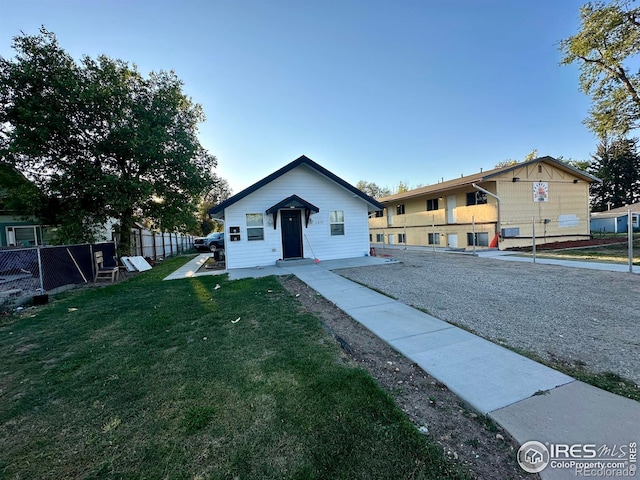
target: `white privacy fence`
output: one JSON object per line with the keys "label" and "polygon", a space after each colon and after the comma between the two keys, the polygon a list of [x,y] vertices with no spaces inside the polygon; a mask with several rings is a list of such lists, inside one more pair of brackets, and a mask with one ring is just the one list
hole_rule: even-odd
{"label": "white privacy fence", "polygon": [[194,237],[191,235],[175,233],[156,233],[143,229],[136,228],[131,230],[131,256],[142,256],[156,260],[182,253],[192,248],[194,244]]}

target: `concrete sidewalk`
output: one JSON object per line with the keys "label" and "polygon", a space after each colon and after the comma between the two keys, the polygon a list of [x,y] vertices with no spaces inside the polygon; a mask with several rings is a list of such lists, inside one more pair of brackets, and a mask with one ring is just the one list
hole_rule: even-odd
{"label": "concrete sidewalk", "polygon": [[[630,273],[628,264],[619,264],[598,262],[554,259],[542,258],[536,257],[536,264],[554,265],[575,268],[588,269],[606,271],[612,271],[616,272],[640,274],[640,267],[633,265]],[[522,257],[513,252],[492,251],[478,252],[477,256],[484,258],[488,258],[500,260],[516,262],[533,263],[532,257]]]}
{"label": "concrete sidewalk", "polygon": [[[431,247],[417,246],[386,245],[382,246],[378,245],[377,250],[391,253],[395,250],[403,250],[430,253],[439,253],[463,255],[474,255],[481,258],[487,258],[515,262],[534,263],[532,256],[520,256],[521,254],[517,252],[492,249],[477,250],[475,254],[470,251],[464,251],[450,250],[441,247],[435,248]],[[540,264],[563,266],[567,267],[626,273],[630,273],[628,264],[622,264],[572,260],[553,259],[537,257],[535,263]],[[632,273],[636,274],[640,274],[640,266],[632,266]]]}
{"label": "concrete sidewalk", "polygon": [[[296,276],[437,379],[478,411],[489,416],[502,426],[521,444],[534,440],[546,444],[594,444],[598,446],[628,445],[632,442],[640,443],[640,403],[593,387],[401,303],[348,280],[318,265],[287,268]],[[563,479],[576,477],[574,470],[547,468],[539,474],[544,479]]]}
{"label": "concrete sidewalk", "polygon": [[[521,444],[532,440],[544,444],[590,444],[610,447],[640,443],[640,403],[593,387],[497,345],[333,273],[333,269],[395,262],[389,259],[362,257],[348,260],[329,261],[308,265],[232,270],[228,272],[231,279],[271,275],[293,274],[441,382],[479,412],[487,415],[501,425]],[[544,480],[575,478],[575,471],[549,467],[539,473]],[[195,267],[206,260],[206,254],[198,257],[167,279],[194,276]],[[617,478],[605,475],[598,478]]]}

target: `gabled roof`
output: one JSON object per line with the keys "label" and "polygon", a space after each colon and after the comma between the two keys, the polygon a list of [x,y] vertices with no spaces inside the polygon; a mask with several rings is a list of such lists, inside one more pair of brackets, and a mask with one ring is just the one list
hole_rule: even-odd
{"label": "gabled roof", "polygon": [[592,212],[591,215],[593,217],[600,218],[617,217],[623,215],[627,215],[630,209],[633,213],[640,213],[640,203],[636,203],[634,204],[628,205],[600,212]]}
{"label": "gabled roof", "polygon": [[266,210],[266,213],[269,214],[275,213],[281,209],[288,208],[304,208],[311,211],[315,213],[319,212],[319,208],[307,201],[296,195],[291,195],[291,196],[279,202],[275,205]]}
{"label": "gabled roof", "polygon": [[598,178],[586,173],[550,156],[546,156],[504,167],[496,168],[485,172],[481,172],[451,180],[415,189],[405,192],[385,197],[380,199],[380,203],[386,203],[398,200],[416,197],[427,194],[436,193],[487,181],[499,175],[533,164],[540,162],[547,163],[572,174],[586,182],[602,182]]}
{"label": "gabled roof", "polygon": [[232,205],[271,182],[297,167],[305,165],[331,180],[360,198],[369,204],[371,208],[370,211],[380,210],[384,208],[382,204],[321,166],[304,155],[300,157],[242,191],[217,205],[208,211],[209,215],[216,217],[222,216],[224,209]]}

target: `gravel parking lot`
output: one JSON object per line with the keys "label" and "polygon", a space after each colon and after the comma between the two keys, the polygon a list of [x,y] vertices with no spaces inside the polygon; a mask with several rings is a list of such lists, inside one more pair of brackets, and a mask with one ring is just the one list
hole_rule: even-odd
{"label": "gravel parking lot", "polygon": [[528,263],[511,262],[479,257],[422,251],[397,251],[392,256],[402,263],[336,270],[341,275],[384,292],[407,304],[420,308],[437,318],[463,326],[492,341],[534,352],[544,358],[580,364],[592,372],[612,371],[640,384],[640,275]]}

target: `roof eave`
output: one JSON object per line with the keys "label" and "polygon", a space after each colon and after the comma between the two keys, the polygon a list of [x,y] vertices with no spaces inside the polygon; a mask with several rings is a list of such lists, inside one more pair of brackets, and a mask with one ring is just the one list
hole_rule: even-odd
{"label": "roof eave", "polygon": [[208,211],[209,215],[213,218],[221,218],[224,214],[225,209],[281,176],[299,166],[304,164],[351,192],[359,197],[369,205],[368,211],[374,211],[381,210],[385,207],[379,202],[358,189],[302,154],[299,158],[288,164],[235,195],[215,206]]}

